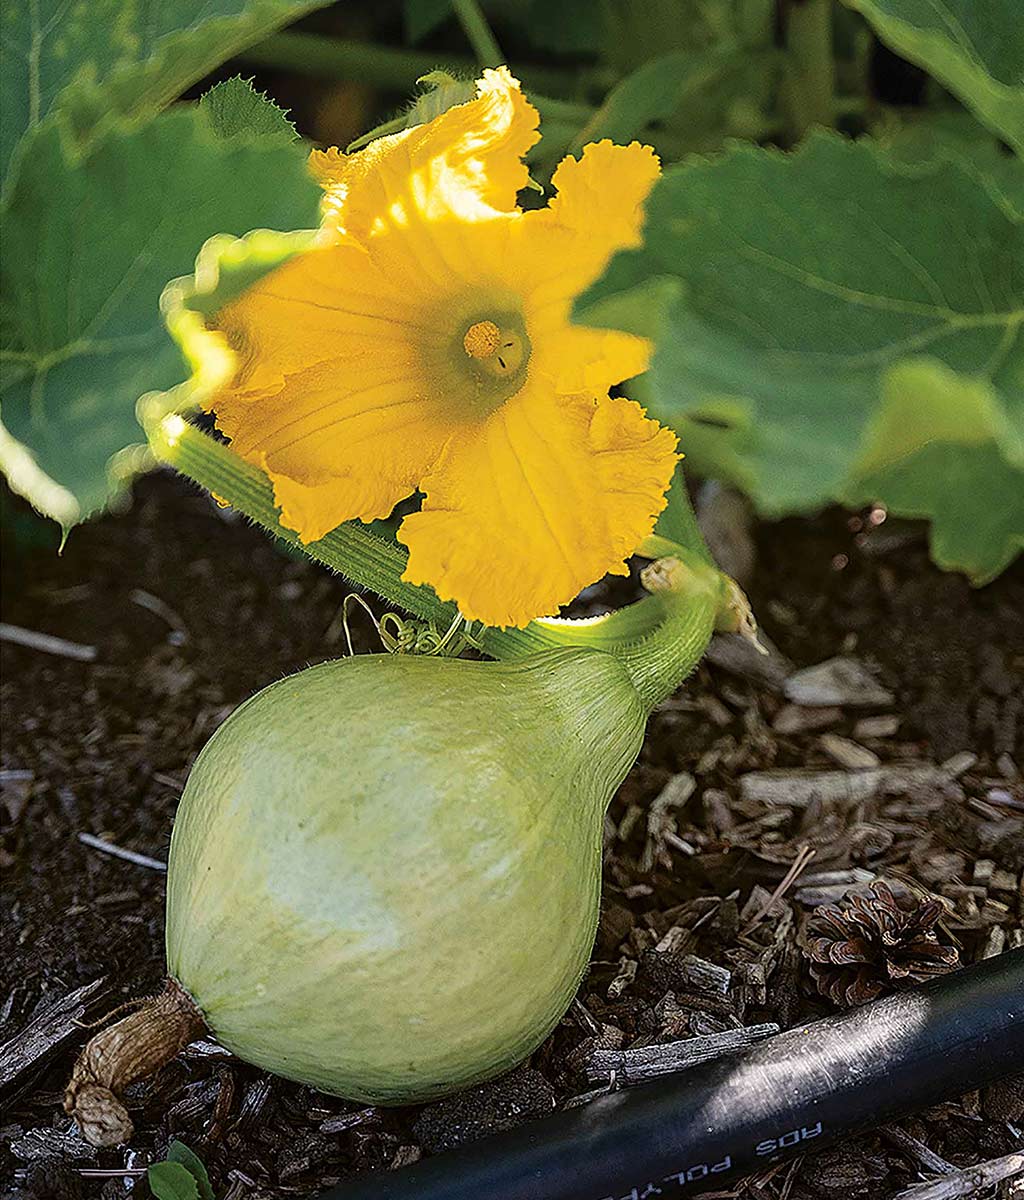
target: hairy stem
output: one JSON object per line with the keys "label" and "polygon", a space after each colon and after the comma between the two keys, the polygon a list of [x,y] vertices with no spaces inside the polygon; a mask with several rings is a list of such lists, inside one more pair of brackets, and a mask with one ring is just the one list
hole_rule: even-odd
{"label": "hairy stem", "polygon": [[[524,629],[485,628],[481,638],[482,652],[499,660],[513,660],[544,649],[574,645],[594,647],[616,655],[625,663],[641,696],[652,707],[679,684],[699,661],[716,624],[730,619],[730,581],[699,553],[659,537],[656,552],[674,556],[663,561],[674,566],[645,572],[645,584],[654,594],[620,610],[589,620],[535,620]],[[441,601],[431,589],[402,581],[408,555],[400,546],[379,536],[358,521],[344,523],[314,543],[304,544],[279,522],[271,483],[262,471],[238,458],[229,448],[173,414],[150,430],[150,443],[156,456],[270,532],[336,572],[420,618],[447,629],[459,614],[454,604]]]}

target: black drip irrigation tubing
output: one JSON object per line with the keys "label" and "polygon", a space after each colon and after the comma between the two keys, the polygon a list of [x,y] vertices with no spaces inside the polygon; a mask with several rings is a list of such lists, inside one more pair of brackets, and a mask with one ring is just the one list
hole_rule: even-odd
{"label": "black drip irrigation tubing", "polygon": [[673,1200],[720,1188],[725,1181],[843,1139],[855,1132],[902,1117],[1024,1069],[1024,949],[1016,949],[914,989],[776,1035],[743,1052],[683,1071],[678,1076],[599,1097],[592,1102],[393,1172],[361,1177],[324,1192],[319,1200],[641,1200]]}

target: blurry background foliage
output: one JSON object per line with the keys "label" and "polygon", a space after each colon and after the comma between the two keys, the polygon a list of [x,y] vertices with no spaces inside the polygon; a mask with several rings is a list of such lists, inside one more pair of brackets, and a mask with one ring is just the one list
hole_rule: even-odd
{"label": "blurry background foliage", "polygon": [[[159,310],[164,285],[191,272],[198,250],[211,235],[309,228],[316,220],[317,193],[304,168],[309,144],[364,144],[367,131],[401,129],[466,98],[479,67],[507,60],[542,113],[542,138],[529,157],[533,179],[543,189],[560,157],[602,137],[651,142],[667,167],[649,202],[644,246],[618,256],[578,306],[580,320],[645,332],[657,341],[653,370],[626,388],[679,433],[692,471],[734,482],[768,516],[871,501],[931,521],[935,560],[986,582],[1024,547],[1024,36],[1019,0],[506,0],[364,0],[326,6],[316,0],[168,0],[156,7],[118,0],[10,0],[2,11],[2,416],[0,462],[14,489],[66,528],[121,499],[132,476],[152,464],[143,426],[163,412],[193,403],[187,365]],[[164,297],[171,326],[211,307],[302,244],[251,239],[210,256],[219,277]]]}

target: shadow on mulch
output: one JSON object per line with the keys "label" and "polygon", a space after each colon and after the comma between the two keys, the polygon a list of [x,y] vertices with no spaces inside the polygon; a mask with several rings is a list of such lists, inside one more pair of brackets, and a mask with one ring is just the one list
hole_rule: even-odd
{"label": "shadow on mulch", "polygon": [[[84,1176],[82,1170],[141,1171],[177,1136],[203,1157],[222,1196],[279,1197],[316,1190],[359,1171],[387,1168],[546,1111],[595,1085],[595,1052],[670,1041],[766,1021],[788,1027],[831,1010],[810,982],[798,935],[815,904],[879,877],[901,880],[946,898],[945,928],[959,941],[964,962],[1023,943],[1024,789],[1017,768],[1024,760],[1024,563],[981,591],[931,567],[918,529],[889,523],[868,534],[832,510],[819,518],[761,525],[752,601],[767,634],[798,668],[841,654],[860,660],[895,695],[894,703],[871,709],[793,710],[774,684],[709,663],[654,716],[642,756],[611,806],[607,827],[604,915],[591,969],[572,1010],[527,1066],[502,1081],[424,1109],[368,1110],[268,1076],[222,1054],[189,1052],[130,1097],[138,1132],[129,1151],[93,1152],[70,1134],[58,1101],[81,1037],[72,1038],[19,1086],[0,1127],[0,1177],[32,1196],[125,1196],[124,1177]],[[40,1008],[103,976],[107,982],[89,1010],[92,1017],[159,986],[163,972],[163,874],[81,843],[81,833],[164,860],[178,795],[197,752],[237,703],[278,677],[344,651],[338,614],[347,586],[309,562],[283,554],[261,534],[180,482],[160,474],[138,483],[133,510],[76,529],[62,558],[5,534],[3,621],[96,648],[93,662],[3,644],[3,804],[0,1041],[23,1028]],[[735,1186],[735,1196],[797,1200],[885,1200],[919,1178],[920,1162],[889,1137],[871,1134]],[[938,1105],[902,1129],[957,1166],[1009,1153],[1024,1115],[1022,1088],[1007,1085]],[[943,774],[906,773],[858,799],[822,792],[802,801],[760,799],[758,772],[812,767],[843,772],[844,739],[899,768],[956,759]],[[695,956],[729,971],[727,993],[692,990]],[[782,899],[766,903],[803,845],[816,856]],[[354,616],[358,649],[377,648],[368,620]]]}

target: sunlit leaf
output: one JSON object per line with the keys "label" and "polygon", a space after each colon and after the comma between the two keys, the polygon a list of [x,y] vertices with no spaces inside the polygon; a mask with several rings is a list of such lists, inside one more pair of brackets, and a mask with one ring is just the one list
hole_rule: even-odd
{"label": "sunlit leaf", "polygon": [[58,110],[78,135],[86,135],[111,115],[137,116],[155,112],[222,62],[280,26],[321,5],[326,0],[165,0],[152,4],[129,4],[119,0],[12,0],[3,7],[0,46],[0,104],[4,113],[0,138],[0,170],[8,171],[18,140]]}
{"label": "sunlit leaf", "polygon": [[[792,155],[740,146],[716,161],[696,160],[668,170],[650,198],[644,247],[618,256],[581,305],[581,319],[636,329],[645,322],[658,343],[649,383],[653,414],[676,427],[692,468],[730,479],[748,491],[763,511],[774,514],[809,510],[831,500],[880,499],[898,511],[932,516],[936,556],[982,580],[1006,566],[1024,533],[1020,505],[994,497],[1000,488],[1024,490],[1024,211],[973,167],[943,158],[915,166],[894,162],[876,147],[821,134]],[[950,480],[949,462],[958,462],[956,490],[926,477],[926,466]],[[877,450],[884,443],[893,453],[883,460]]]}
{"label": "sunlit leaf", "polygon": [[1012,398],[999,395],[988,380],[955,373],[933,359],[902,361],[888,370],[882,382],[882,402],[867,427],[859,459],[854,463],[847,498],[852,503],[866,503],[882,497],[891,508],[904,516],[932,517],[932,554],[939,566],[963,569],[979,583],[995,577],[1024,547],[1024,423],[1011,420]]}
{"label": "sunlit leaf", "polygon": [[172,386],[181,376],[180,354],[165,330],[158,303],[166,281],[189,270],[202,243],[217,232],[240,233],[259,226],[302,227],[316,222],[318,191],[308,174],[302,146],[217,138],[204,111],[181,107],[141,127],[110,129],[84,156],[67,145],[54,123],[37,130],[9,200],[0,252],[2,286],[3,370],[0,463],[14,488],[66,528],[105,505],[147,460],[135,404],[143,393]]}

